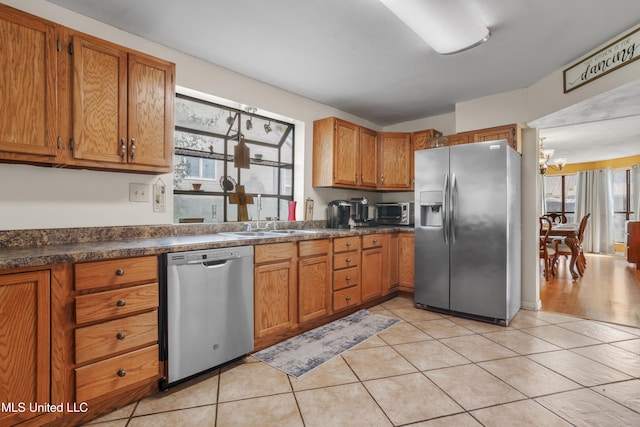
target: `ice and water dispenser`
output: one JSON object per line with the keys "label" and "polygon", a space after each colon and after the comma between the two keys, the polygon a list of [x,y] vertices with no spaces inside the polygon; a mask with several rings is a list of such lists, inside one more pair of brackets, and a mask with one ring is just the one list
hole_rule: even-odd
{"label": "ice and water dispenser", "polygon": [[443,224],[443,191],[422,191],[420,194],[420,226],[425,227],[435,227],[442,228]]}

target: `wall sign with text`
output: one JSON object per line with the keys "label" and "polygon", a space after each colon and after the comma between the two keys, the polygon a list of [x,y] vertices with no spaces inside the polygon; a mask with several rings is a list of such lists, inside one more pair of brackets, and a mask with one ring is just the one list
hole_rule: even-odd
{"label": "wall sign with text", "polygon": [[609,73],[629,63],[634,61],[640,57],[640,28],[639,28],[607,46],[584,60],[564,70],[564,94]]}

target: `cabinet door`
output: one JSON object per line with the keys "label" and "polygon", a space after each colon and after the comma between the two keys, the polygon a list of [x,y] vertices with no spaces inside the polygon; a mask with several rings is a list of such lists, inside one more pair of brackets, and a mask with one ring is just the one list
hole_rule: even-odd
{"label": "cabinet door", "polygon": [[298,301],[299,321],[302,323],[329,315],[331,311],[331,268],[329,256],[325,255],[311,257],[299,260],[298,265],[298,282],[299,286],[298,293]]}
{"label": "cabinet door", "polygon": [[376,248],[362,251],[361,283],[362,301],[365,301],[382,295],[383,265],[383,250],[381,246]]}
{"label": "cabinet door", "polygon": [[360,158],[360,187],[364,187],[377,188],[377,133],[371,130],[364,128],[360,128],[359,152]]}
{"label": "cabinet door", "polygon": [[471,135],[466,133],[458,133],[460,134],[456,134],[448,135],[446,136],[448,145],[450,146],[457,145],[466,144],[470,142],[472,142],[470,138]]}
{"label": "cabinet door", "polygon": [[411,167],[411,160],[413,155],[410,142],[410,134],[406,133],[384,133],[379,136],[379,189],[410,189],[412,176]]}
{"label": "cabinet door", "polygon": [[334,184],[357,186],[357,180],[359,163],[358,144],[358,126],[338,119],[336,119],[335,128],[335,146],[333,151],[334,175]]}
{"label": "cabinet door", "polygon": [[168,62],[138,54],[130,53],[128,64],[128,163],[154,167],[165,167],[168,172],[172,164],[172,157],[174,118],[174,65]]}
{"label": "cabinet door", "polygon": [[640,258],[640,222],[630,221],[627,224],[627,261],[630,263],[635,263],[639,268]]}
{"label": "cabinet door", "polygon": [[410,234],[401,233],[399,237],[399,283],[401,287],[410,290],[414,290],[415,249],[414,244],[414,236]]}
{"label": "cabinet door", "polygon": [[518,129],[517,125],[509,125],[498,127],[485,129],[473,132],[473,142],[480,142],[507,139],[509,145],[516,150],[518,150]]}
{"label": "cabinet door", "polygon": [[1,90],[0,101],[0,157],[12,159],[15,154],[26,154],[26,158],[46,161],[55,158],[57,150],[58,124],[56,117],[58,109],[56,98],[57,83],[56,30],[53,24],[12,10],[4,9],[0,13],[0,38],[2,42],[0,50],[0,84]]}
{"label": "cabinet door", "polygon": [[73,138],[74,142],[73,157],[77,159],[118,164],[127,164],[127,119],[126,115],[127,77],[127,53],[119,47],[103,41],[75,35],[73,39],[74,52],[73,57]]}
{"label": "cabinet door", "polygon": [[28,410],[20,413],[17,405],[22,402],[27,405],[31,402],[51,402],[50,391],[50,271],[40,271],[0,275],[0,402],[16,404],[15,413],[4,411],[0,412],[0,425],[13,425],[24,420],[39,415]]}
{"label": "cabinet door", "polygon": [[383,294],[385,295],[391,292],[393,288],[397,286],[399,281],[399,270],[398,265],[399,261],[398,238],[398,234],[396,233],[385,234],[383,240]]}
{"label": "cabinet door", "polygon": [[271,264],[261,265],[256,265],[254,269],[254,307],[255,339],[261,338],[270,335],[288,331],[294,328],[296,324],[296,275],[291,261],[284,261]]}

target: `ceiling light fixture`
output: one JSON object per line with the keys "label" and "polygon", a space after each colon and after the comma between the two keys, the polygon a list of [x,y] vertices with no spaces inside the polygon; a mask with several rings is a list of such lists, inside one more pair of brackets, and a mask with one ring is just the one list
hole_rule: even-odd
{"label": "ceiling light fixture", "polygon": [[251,130],[253,126],[252,123],[252,119],[251,117],[246,120],[246,128],[247,130]]}
{"label": "ceiling light fixture", "polygon": [[541,175],[545,175],[549,167],[560,172],[566,164],[567,160],[566,158],[557,158],[554,164],[550,164],[549,162],[555,151],[554,149],[545,149],[543,143],[545,138],[541,136],[540,140],[539,163],[539,170]]}
{"label": "ceiling light fixture", "polygon": [[[246,128],[247,130],[251,130],[253,127],[252,121],[252,117],[249,117],[246,121]],[[246,107],[245,110],[246,111],[250,114],[254,114],[257,112],[257,108],[253,107]]]}
{"label": "ceiling light fixture", "polygon": [[270,123],[270,121],[266,124],[264,124],[264,129],[266,134],[269,134],[272,130]]}
{"label": "ceiling light fixture", "polygon": [[469,8],[466,0],[380,0],[383,4],[437,52],[444,55],[457,53],[473,48],[490,39],[491,32]]}

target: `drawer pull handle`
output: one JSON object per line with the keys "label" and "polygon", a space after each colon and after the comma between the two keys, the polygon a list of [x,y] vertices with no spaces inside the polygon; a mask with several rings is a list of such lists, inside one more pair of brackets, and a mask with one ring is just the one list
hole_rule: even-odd
{"label": "drawer pull handle", "polygon": [[124,269],[120,268],[118,268],[115,273],[118,276],[123,276],[125,273]]}
{"label": "drawer pull handle", "polygon": [[347,247],[351,246],[351,242],[350,241],[346,243],[346,246],[349,246]]}
{"label": "drawer pull handle", "polygon": [[122,368],[117,371],[117,375],[120,377],[125,377],[126,375],[126,370]]}
{"label": "drawer pull handle", "polygon": [[345,262],[347,263],[351,262],[351,259],[350,258],[346,258]]}
{"label": "drawer pull handle", "polygon": [[345,300],[348,301],[350,301],[351,297],[350,299],[350,296],[346,296]]}
{"label": "drawer pull handle", "polygon": [[345,280],[346,279],[348,282],[350,280],[350,276],[346,276]]}
{"label": "drawer pull handle", "polygon": [[374,244],[377,243],[378,240],[377,239],[373,239],[373,242]]}
{"label": "drawer pull handle", "polygon": [[119,307],[124,307],[126,303],[125,300],[121,300],[123,299],[119,300],[118,300],[116,304]]}
{"label": "drawer pull handle", "polygon": [[119,332],[116,334],[116,338],[119,340],[124,340],[126,336],[124,332]]}

